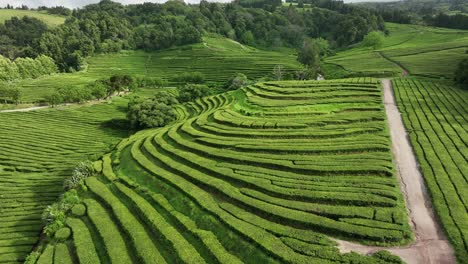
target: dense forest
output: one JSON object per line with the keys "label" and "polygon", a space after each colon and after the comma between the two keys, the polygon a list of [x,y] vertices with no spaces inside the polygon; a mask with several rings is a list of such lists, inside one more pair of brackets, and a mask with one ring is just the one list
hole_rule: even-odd
{"label": "dense forest", "polygon": [[216,33],[248,45],[266,48],[284,46],[296,48],[301,47],[307,38],[322,38],[327,40],[333,48],[346,46],[361,41],[368,32],[385,29],[384,21],[379,14],[366,8],[350,7],[331,0],[322,1],[321,7],[308,10],[301,10],[293,6],[282,6],[281,1],[249,0],[238,0],[228,4],[212,3],[204,0],[198,5],[187,5],[182,1],[172,0],[163,4],[149,3],[125,6],[108,0],[71,11],[58,7],[47,10],[56,14],[70,14],[65,23],[57,28],[49,28],[43,23],[33,18],[14,18],[0,26],[0,54],[12,60],[18,57],[34,57],[44,55],[53,58],[61,71],[75,71],[86,67],[84,58],[98,53],[115,52],[124,49],[134,49],[155,50],[194,43],[201,42],[203,34],[207,32]]}
{"label": "dense forest", "polygon": [[409,24],[422,24],[432,26],[459,29],[468,29],[468,2],[461,0],[434,0],[424,1],[409,0],[405,1],[401,1],[378,3],[367,3],[357,4],[361,7],[366,7],[375,11],[382,16],[385,21],[390,22]]}

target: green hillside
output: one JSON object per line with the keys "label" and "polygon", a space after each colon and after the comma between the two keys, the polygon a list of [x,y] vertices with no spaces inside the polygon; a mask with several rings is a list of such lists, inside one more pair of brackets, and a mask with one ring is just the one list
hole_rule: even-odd
{"label": "green hillside", "polygon": [[[217,263],[394,263],[395,259],[384,253],[367,256],[340,253],[328,236],[375,245],[405,245],[412,239],[402,198],[394,172],[389,140],[379,84],[374,78],[315,82],[276,82],[260,83],[237,91],[204,98],[177,108],[180,120],[164,128],[144,130],[122,141],[113,152],[102,159],[102,175],[86,179],[86,188],[79,191],[81,203],[86,207],[86,215],[71,213],[65,223],[74,235],[61,239],[56,238],[41,247],[45,249],[39,259],[40,263],[57,263],[75,257],[81,262],[123,262],[134,260],[140,263]],[[52,259],[54,253],[64,259]]]}
{"label": "green hillside", "polygon": [[21,81],[18,85],[23,91],[25,102],[33,102],[43,100],[44,96],[52,92],[57,88],[73,85],[77,86],[86,84],[116,74],[130,74],[136,76],[158,77],[170,80],[185,72],[200,72],[204,74],[208,82],[217,83],[223,83],[237,73],[243,73],[253,80],[270,75],[277,64],[282,64],[287,72],[300,69],[301,65],[297,62],[293,50],[285,49],[281,51],[265,51],[245,46],[226,38],[216,37],[205,37],[202,43],[155,52],[133,51],[124,51],[114,54],[102,54],[88,59],[88,69],[82,72],[67,74],[59,74],[52,76],[46,76],[38,79]]}
{"label": "green hillside", "polygon": [[56,15],[52,15],[45,12],[29,10],[4,9],[0,9],[0,23],[2,23],[6,20],[10,19],[13,17],[18,17],[20,18],[26,16],[33,17],[43,21],[44,22],[48,25],[54,27],[63,24],[65,21],[65,17]]}
{"label": "green hillside", "polygon": [[359,75],[363,76],[370,75],[392,75],[397,76],[403,73],[413,75],[429,77],[440,77],[451,78],[459,61],[464,58],[468,58],[468,31],[426,27],[424,26],[387,23],[387,27],[390,33],[385,39],[383,46],[375,51],[370,49],[358,46],[338,53],[334,56],[326,59],[326,63],[336,65],[344,69],[346,75]]}
{"label": "green hillside", "polygon": [[113,128],[108,124],[111,120],[126,117],[120,109],[126,105],[126,100],[116,98],[113,103],[79,107],[73,107],[69,109],[54,109],[20,113],[0,113],[0,188],[1,192],[0,201],[0,263],[21,263],[39,239],[43,225],[41,216],[45,208],[56,200],[63,191],[63,181],[71,172],[78,162],[88,159],[96,159],[105,152],[110,150],[119,140],[128,135],[126,131]]}

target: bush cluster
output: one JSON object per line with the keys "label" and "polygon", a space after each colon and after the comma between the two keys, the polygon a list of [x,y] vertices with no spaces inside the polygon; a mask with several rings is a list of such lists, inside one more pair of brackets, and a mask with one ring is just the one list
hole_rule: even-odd
{"label": "bush cluster", "polygon": [[85,86],[73,86],[60,88],[45,97],[46,102],[53,106],[65,103],[80,103],[95,99],[99,100],[107,98],[116,93],[120,93],[124,91],[130,91],[135,89],[137,84],[134,78],[128,75],[114,75],[107,79],[98,80]]}
{"label": "bush cluster", "polygon": [[78,186],[82,184],[85,179],[95,174],[94,164],[90,161],[83,161],[85,162],[80,162],[77,167],[73,170],[72,176],[64,181],[64,188],[65,190],[69,190],[77,188]]}
{"label": "bush cluster", "polygon": [[129,121],[132,128],[146,128],[161,127],[166,125],[175,120],[177,116],[172,106],[178,103],[177,99],[173,95],[166,92],[158,92],[154,97],[149,99],[145,99],[140,97],[132,97],[128,105],[127,118]]}
{"label": "bush cluster", "polygon": [[178,76],[173,79],[174,82],[186,84],[188,83],[197,84],[201,84],[205,82],[205,77],[202,73],[198,72],[185,72],[187,73],[182,73],[182,74]]}
{"label": "bush cluster", "polygon": [[81,202],[76,189],[72,189],[74,190],[70,190],[63,194],[59,201],[47,207],[42,215],[42,219],[45,225],[44,229],[44,233],[49,237],[53,237],[53,236],[57,231],[65,226],[66,220],[66,215],[69,210],[74,206]]}
{"label": "bush cluster", "polygon": [[49,75],[57,72],[57,67],[53,59],[44,55],[42,55],[34,59],[30,58],[18,58],[13,61],[7,58],[0,55],[0,81],[11,81],[20,79],[37,78],[44,75]]}

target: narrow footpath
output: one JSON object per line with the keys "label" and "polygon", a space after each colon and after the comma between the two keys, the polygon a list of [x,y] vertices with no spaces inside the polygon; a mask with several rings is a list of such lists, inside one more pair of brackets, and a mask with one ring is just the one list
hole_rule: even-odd
{"label": "narrow footpath", "polygon": [[353,251],[363,254],[369,254],[381,250],[387,250],[392,253],[399,256],[409,264],[452,264],[456,263],[454,252],[434,214],[432,203],[428,194],[423,177],[419,170],[416,158],[414,154],[394,97],[391,81],[385,78],[382,82],[384,93],[384,103],[392,140],[392,149],[402,192],[404,196],[408,211],[410,224],[416,239],[411,245],[402,247],[380,247],[366,246],[341,240],[337,240],[341,253]]}

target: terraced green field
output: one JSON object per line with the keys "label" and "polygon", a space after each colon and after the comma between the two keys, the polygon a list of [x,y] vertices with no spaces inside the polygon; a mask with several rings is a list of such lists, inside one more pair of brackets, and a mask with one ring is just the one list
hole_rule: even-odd
{"label": "terraced green field", "polygon": [[17,17],[21,18],[25,16],[33,17],[38,19],[42,21],[48,25],[49,26],[54,27],[63,24],[65,21],[65,17],[56,15],[51,15],[45,12],[34,11],[30,10],[2,9],[0,9],[0,23],[2,23],[6,20],[8,20],[12,18],[13,17]]}
{"label": "terraced green field", "polygon": [[388,23],[386,25],[389,30],[390,35],[386,37],[382,47],[376,51],[358,46],[338,53],[334,56],[326,59],[326,63],[339,66],[344,70],[346,75],[371,76],[375,75],[384,76],[398,76],[407,74],[420,76],[441,78],[439,77],[451,78],[459,61],[468,56],[468,31],[437,28],[413,25],[407,25]]}
{"label": "terraced green field", "polygon": [[459,89],[444,83],[438,82],[421,81],[410,79],[395,79],[393,83],[395,93],[404,122],[409,134],[412,144],[420,165],[433,201],[437,215],[441,221],[461,263],[468,260],[468,215],[467,211],[468,203],[468,119],[468,91]]}
{"label": "terraced green field", "polygon": [[[81,190],[79,195],[87,209],[85,217],[70,216],[67,221],[73,235],[68,241],[58,243],[53,240],[46,246],[39,259],[45,263],[66,261],[70,263],[127,262],[150,263],[279,263],[399,263],[384,253],[364,257],[356,254],[340,254],[331,237],[375,245],[399,245],[409,243],[412,238],[403,201],[394,172],[385,115],[383,110],[380,85],[374,78],[315,82],[273,82],[261,83],[236,91],[209,97],[178,107],[179,120],[167,127],[142,131],[121,142],[114,151],[102,158],[102,175],[86,179],[87,191]],[[64,258],[53,260],[54,253]]]}
{"label": "terraced green field", "polygon": [[70,175],[71,171],[77,163],[86,159],[96,159],[105,152],[109,151],[120,140],[128,133],[108,126],[109,121],[115,118],[125,118],[125,113],[120,111],[127,101],[115,99],[114,103],[59,110],[55,109],[20,113],[0,113],[0,252],[0,263],[17,263],[22,261],[38,241],[43,226],[41,215],[46,206],[52,204],[63,191],[62,187],[64,179]]}
{"label": "terraced green field", "polygon": [[260,50],[244,46],[227,38],[213,37],[204,37],[204,42],[192,45],[150,53],[139,51],[125,51],[115,54],[103,54],[88,59],[89,65],[87,71],[70,74],[59,74],[52,76],[48,76],[34,80],[26,80],[19,83],[24,95],[23,102],[34,102],[42,100],[44,96],[54,91],[54,89],[70,85],[79,86],[116,74],[130,74],[136,76],[158,77],[170,80],[184,72],[200,72],[204,74],[208,82],[215,83],[223,83],[237,73],[245,73],[251,80],[271,75],[275,66],[280,62],[288,72],[302,68],[296,60],[296,57],[291,50],[281,52]]}

